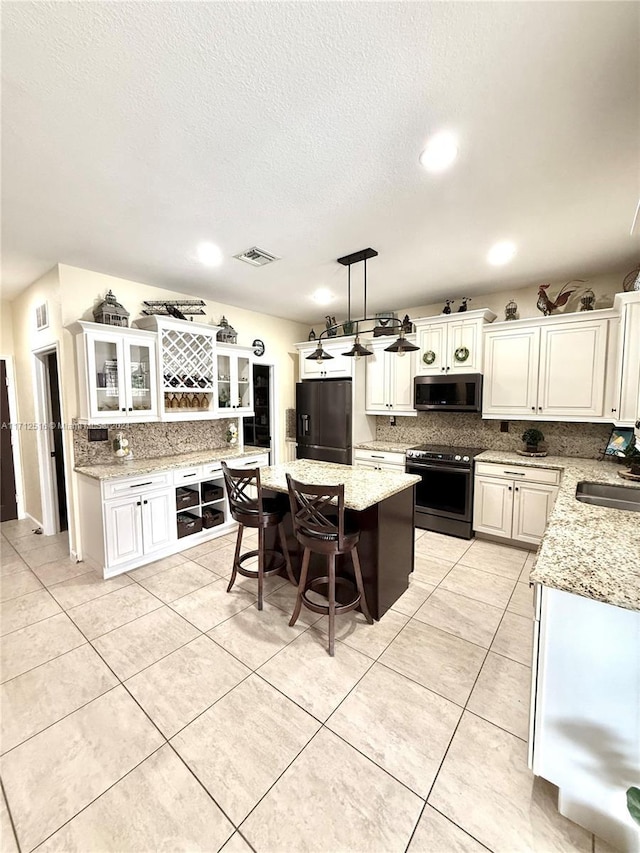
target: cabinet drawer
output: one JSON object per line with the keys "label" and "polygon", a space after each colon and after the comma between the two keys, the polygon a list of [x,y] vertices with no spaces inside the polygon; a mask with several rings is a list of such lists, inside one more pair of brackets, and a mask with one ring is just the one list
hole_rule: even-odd
{"label": "cabinet drawer", "polygon": [[354,462],[371,462],[377,464],[396,465],[404,469],[405,463],[405,458],[404,454],[395,452],[374,451],[358,449],[354,451]]}
{"label": "cabinet drawer", "polygon": [[119,497],[135,493],[146,492],[152,489],[172,484],[171,483],[171,472],[160,472],[152,474],[107,481],[103,483],[103,495],[105,500],[112,498]]}
{"label": "cabinet drawer", "polygon": [[476,474],[480,475],[500,477],[515,480],[542,483],[554,485],[558,485],[560,481],[561,472],[558,470],[517,465],[505,465],[493,463],[481,462],[476,462],[475,467]]}
{"label": "cabinet drawer", "polygon": [[186,468],[173,471],[173,485],[181,485],[198,481],[201,477],[201,466],[194,466],[192,467]]}
{"label": "cabinet drawer", "polygon": [[242,469],[243,468],[254,468],[268,465],[268,458],[266,454],[258,454],[239,458],[225,460],[227,464],[230,468]]}
{"label": "cabinet drawer", "polygon": [[218,476],[222,476],[222,468],[220,462],[212,462],[201,466],[200,471],[200,479],[207,479]]}

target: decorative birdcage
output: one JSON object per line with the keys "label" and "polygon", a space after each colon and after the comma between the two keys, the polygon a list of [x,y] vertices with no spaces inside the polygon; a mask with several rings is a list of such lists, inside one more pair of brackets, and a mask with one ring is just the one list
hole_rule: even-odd
{"label": "decorative birdcage", "polygon": [[93,311],[94,320],[98,323],[122,327],[128,327],[129,312],[117,301],[115,296],[110,289],[104,299]]}
{"label": "decorative birdcage", "polygon": [[218,342],[228,344],[237,344],[237,332],[229,323],[225,316],[223,315],[218,325],[221,327],[217,333],[216,338]]}

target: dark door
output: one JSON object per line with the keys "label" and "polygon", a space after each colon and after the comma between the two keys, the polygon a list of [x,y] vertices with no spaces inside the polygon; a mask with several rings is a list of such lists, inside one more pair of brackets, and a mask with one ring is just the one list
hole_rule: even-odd
{"label": "dark door", "polygon": [[244,443],[271,450],[271,407],[272,403],[270,395],[270,367],[266,365],[253,364],[254,417],[244,418]]}
{"label": "dark door", "polygon": [[68,530],[64,463],[62,427],[61,420],[60,392],[57,358],[56,353],[50,353],[47,357],[47,370],[49,386],[51,421],[53,425],[52,436],[53,455],[55,464],[55,480],[60,532]]}
{"label": "dark door", "polygon": [[319,445],[320,431],[320,423],[318,415],[318,390],[321,383],[318,381],[298,382],[296,388],[296,415],[297,423],[296,428],[297,432],[296,436],[298,445],[303,447]]}
{"label": "dark door", "polygon": [[0,440],[0,522],[17,519],[16,487],[13,455],[7,382],[6,361],[0,360],[0,415],[1,419]]}

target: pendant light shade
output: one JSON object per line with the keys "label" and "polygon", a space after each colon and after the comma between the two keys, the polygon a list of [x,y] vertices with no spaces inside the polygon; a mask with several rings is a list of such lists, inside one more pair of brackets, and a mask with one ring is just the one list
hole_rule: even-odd
{"label": "pendant light shade", "polygon": [[400,356],[404,355],[404,353],[419,350],[419,347],[408,341],[406,339],[404,335],[404,331],[401,331],[400,335],[394,343],[384,349],[388,352],[396,353]]}
{"label": "pendant light shade", "polygon": [[328,353],[322,348],[322,345],[319,341],[316,350],[305,358],[308,360],[316,360],[319,364],[326,360],[332,359],[335,357]]}
{"label": "pendant light shade", "polygon": [[343,356],[352,357],[358,358],[359,357],[372,355],[373,353],[360,344],[359,337],[357,335],[355,341],[351,350],[342,354]]}

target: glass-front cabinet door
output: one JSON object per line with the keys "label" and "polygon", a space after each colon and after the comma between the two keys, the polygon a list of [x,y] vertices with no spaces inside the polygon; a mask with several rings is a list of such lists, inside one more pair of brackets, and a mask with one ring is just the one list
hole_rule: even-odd
{"label": "glass-front cabinet door", "polygon": [[253,413],[253,384],[251,355],[249,351],[240,352],[234,351],[230,348],[218,347],[217,358],[217,411],[224,413],[227,409],[231,415]]}
{"label": "glass-front cabinet door", "polygon": [[81,404],[83,417],[94,423],[156,420],[158,415],[157,404],[158,399],[155,336],[127,328],[112,331],[92,323],[80,323],[83,332],[86,373],[87,405]]}
{"label": "glass-front cabinet door", "polygon": [[87,353],[89,373],[89,406],[90,416],[94,419],[107,421],[121,420],[126,413],[125,394],[123,379],[123,354],[122,339],[115,336],[100,337],[91,335],[87,339]]}
{"label": "glass-front cabinet door", "polygon": [[156,371],[156,358],[155,345],[145,340],[124,340],[124,350],[126,369],[126,405],[128,417],[133,417],[157,414]]}

